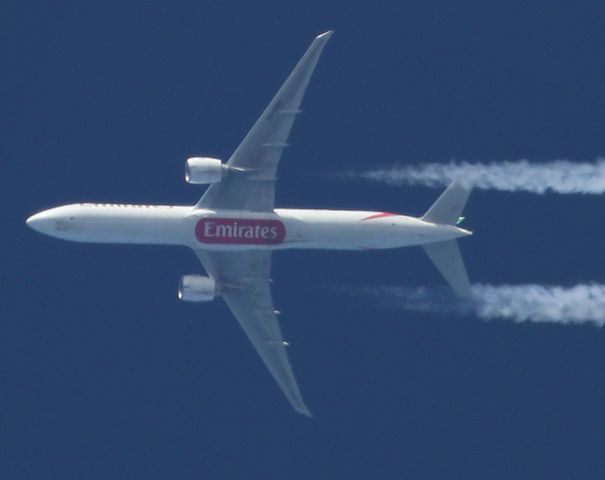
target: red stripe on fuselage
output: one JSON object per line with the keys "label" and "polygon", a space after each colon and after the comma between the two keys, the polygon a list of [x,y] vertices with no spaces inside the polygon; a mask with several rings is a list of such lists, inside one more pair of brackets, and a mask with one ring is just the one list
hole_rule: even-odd
{"label": "red stripe on fuselage", "polygon": [[360,221],[362,221],[374,219],[387,217],[392,216],[397,216],[397,214],[396,213],[386,212],[380,212],[382,213],[375,214],[361,219]]}

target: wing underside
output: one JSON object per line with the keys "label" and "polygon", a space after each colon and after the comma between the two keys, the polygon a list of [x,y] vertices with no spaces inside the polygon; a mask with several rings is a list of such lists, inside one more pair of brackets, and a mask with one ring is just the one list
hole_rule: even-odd
{"label": "wing underside", "polygon": [[[216,210],[233,210],[259,212],[273,212],[274,206],[276,171],[283,151],[288,145],[288,139],[305,91],[323,49],[333,32],[329,31],[316,37],[287,79],[228,161],[228,173],[219,183],[211,184],[195,207]],[[255,250],[220,252],[214,251],[194,250],[208,273],[222,289],[222,296],[265,364],[295,410],[307,416],[311,415],[302,398],[289,361],[271,296],[270,283],[271,252]]]}
{"label": "wing underside", "polygon": [[297,114],[300,113],[300,106],[303,96],[325,44],[333,33],[330,31],[317,36],[297,65],[226,164],[233,169],[220,183],[211,184],[198,203],[197,208],[263,211],[272,211],[274,207],[274,194],[277,167],[283,151],[288,145],[288,138]]}
{"label": "wing underside", "polygon": [[271,255],[270,251],[214,252],[196,250],[195,252],[209,275],[222,287],[222,296],[228,306],[281,389],[295,410],[304,415],[312,416],[303,400],[291,367],[270,292],[270,273]]}

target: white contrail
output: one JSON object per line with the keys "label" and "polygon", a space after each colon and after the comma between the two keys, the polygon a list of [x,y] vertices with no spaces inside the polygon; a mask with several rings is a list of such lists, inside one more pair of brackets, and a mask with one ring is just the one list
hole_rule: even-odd
{"label": "white contrail", "polygon": [[599,158],[594,162],[574,162],[567,160],[558,160],[540,163],[534,163],[526,160],[483,163],[461,162],[452,161],[448,163],[428,163],[413,165],[396,165],[390,168],[370,170],[359,172],[345,172],[341,177],[353,179],[365,179],[397,186],[402,185],[423,185],[431,187],[443,187],[455,179],[460,179],[477,188],[486,190],[523,191],[540,194],[550,191],[562,194],[601,194],[605,192],[605,158]]}
{"label": "white contrail", "polygon": [[592,323],[602,327],[605,323],[605,285],[597,284],[580,284],[570,287],[535,285],[537,284],[515,285],[496,285],[474,284],[472,288],[472,296],[467,300],[462,300],[457,297],[447,288],[419,288],[373,287],[344,289],[345,292],[370,295],[379,301],[380,305],[409,311],[444,314],[474,315],[484,320],[503,319],[518,322],[552,322],[562,324],[575,324]]}

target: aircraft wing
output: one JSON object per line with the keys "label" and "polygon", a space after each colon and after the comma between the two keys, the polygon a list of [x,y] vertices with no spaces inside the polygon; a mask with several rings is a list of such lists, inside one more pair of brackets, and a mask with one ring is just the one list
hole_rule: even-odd
{"label": "aircraft wing", "polygon": [[288,146],[287,141],[305,91],[323,48],[333,32],[330,31],[317,36],[285,82],[228,161],[227,165],[232,168],[231,172],[218,183],[210,185],[198,203],[197,208],[244,210],[259,211],[273,211],[276,174],[277,167],[284,148]]}
{"label": "aircraft wing", "polygon": [[312,416],[302,398],[291,367],[271,297],[270,284],[271,251],[261,251],[223,252],[200,250],[194,250],[207,272],[223,288],[222,296],[272,375],[296,411],[307,416]]}

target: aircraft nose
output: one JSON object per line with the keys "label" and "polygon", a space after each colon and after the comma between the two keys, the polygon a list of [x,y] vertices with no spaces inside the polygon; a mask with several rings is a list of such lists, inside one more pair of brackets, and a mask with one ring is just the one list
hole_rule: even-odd
{"label": "aircraft nose", "polygon": [[26,219],[26,224],[32,229],[41,233],[53,236],[58,236],[62,235],[62,232],[70,230],[72,217],[68,217],[60,210],[61,206],[57,208],[43,211],[35,214]]}
{"label": "aircraft nose", "polygon": [[36,231],[43,233],[47,233],[52,226],[53,221],[49,217],[49,215],[45,212],[40,212],[27,218],[26,223],[29,227]]}

